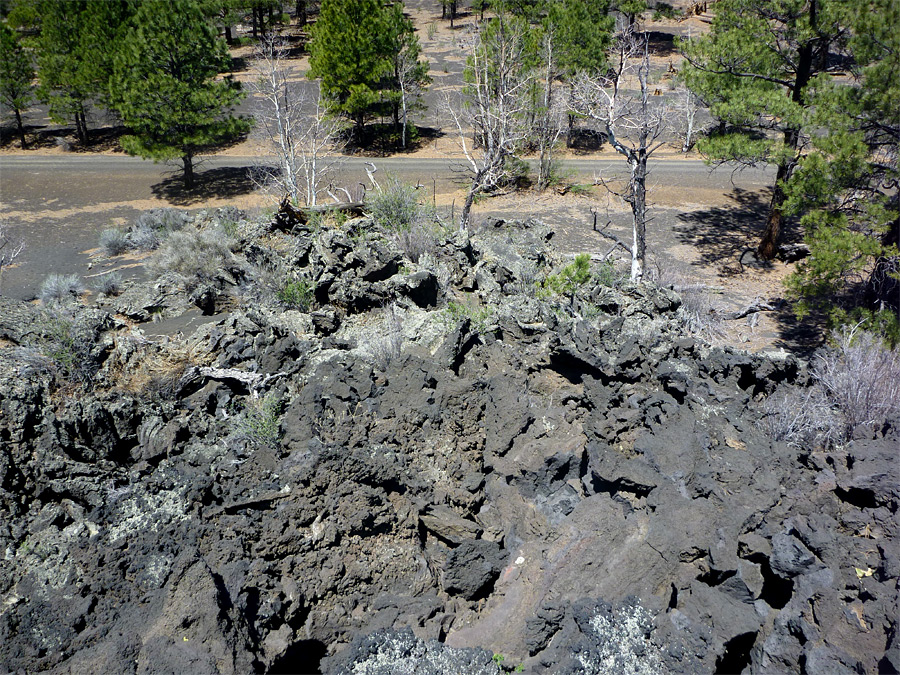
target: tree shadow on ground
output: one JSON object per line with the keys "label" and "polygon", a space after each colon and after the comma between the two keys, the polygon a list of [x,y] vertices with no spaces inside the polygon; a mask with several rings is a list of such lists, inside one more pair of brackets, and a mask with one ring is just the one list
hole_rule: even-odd
{"label": "tree shadow on ground", "polygon": [[[726,206],[717,206],[678,215],[678,220],[684,224],[676,226],[675,236],[682,242],[693,246],[701,253],[696,265],[739,267],[738,261],[741,255],[748,250],[755,250],[764,230],[766,217],[771,199],[771,189],[750,191],[735,187],[729,197],[733,203]],[[772,266],[764,261],[754,263],[763,268]]]}
{"label": "tree shadow on ground", "polygon": [[598,130],[586,127],[580,127],[576,126],[571,129],[571,133],[567,134],[567,143],[566,148],[579,155],[586,155],[591,153],[600,151],[606,139],[606,135]]}
{"label": "tree shadow on ground", "polygon": [[[26,150],[60,148],[67,152],[78,153],[95,153],[120,150],[119,142],[121,137],[130,131],[125,127],[120,125],[95,127],[89,128],[89,137],[87,146],[80,144],[75,137],[75,129],[71,127],[51,127],[26,123],[24,126],[28,143]],[[15,147],[20,147],[20,139],[17,127],[4,125],[0,129],[0,148]]]}
{"label": "tree shadow on ground", "polygon": [[195,173],[195,186],[190,189],[185,189],[182,171],[175,169],[173,174],[151,187],[153,194],[158,197],[178,206],[187,206],[213,199],[226,199],[248,194],[256,189],[262,177],[257,167],[219,167]]}
{"label": "tree shadow on ground", "polygon": [[[755,258],[755,251],[765,227],[765,222],[771,200],[772,189],[752,191],[735,188],[729,196],[733,203],[722,207],[714,207],[677,215],[681,225],[676,226],[675,235],[681,242],[696,247],[700,258],[692,265],[715,268],[721,276],[741,273],[741,258],[744,265],[767,271],[774,268],[770,262]],[[795,315],[792,302],[782,302],[772,314],[778,336],[774,341],[774,346],[801,356],[808,356],[822,345],[826,332],[826,317],[820,313],[812,313],[802,318]],[[782,243],[795,243],[803,237],[801,231],[788,223],[782,235]]]}
{"label": "tree shadow on ground", "polygon": [[445,136],[443,131],[434,127],[417,126],[413,128],[411,124],[408,130],[409,136],[406,147],[402,147],[401,134],[400,130],[391,123],[373,123],[365,125],[361,138],[354,138],[352,129],[347,131],[348,136],[344,154],[366,157],[385,157],[395,154],[407,154],[412,153]]}
{"label": "tree shadow on ground", "polygon": [[656,57],[672,57],[679,53],[674,43],[674,34],[666,32],[656,31],[649,31],[648,33],[650,50],[652,55]]}
{"label": "tree shadow on ground", "polygon": [[822,312],[812,312],[801,319],[794,312],[791,304],[785,303],[772,314],[780,337],[774,341],[775,348],[781,348],[796,355],[808,358],[824,344],[827,333],[827,318]]}

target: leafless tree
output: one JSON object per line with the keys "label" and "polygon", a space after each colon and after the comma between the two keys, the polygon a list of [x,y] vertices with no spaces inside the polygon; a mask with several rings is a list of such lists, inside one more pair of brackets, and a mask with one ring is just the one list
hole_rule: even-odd
{"label": "leafless tree", "polygon": [[[683,142],[681,151],[685,153],[691,150],[695,143],[699,132],[696,126],[696,116],[700,109],[705,106],[704,102],[682,82],[678,95],[677,113],[680,120],[679,129],[681,138]],[[689,27],[688,42],[692,40],[692,34]]]}
{"label": "leafless tree", "polygon": [[553,151],[563,130],[563,118],[564,110],[562,102],[556,99],[554,85],[558,74],[557,69],[556,36],[551,24],[544,37],[542,48],[542,98],[536,118],[533,132],[538,146],[539,162],[538,189],[542,191],[548,188],[552,179],[553,163]]}
{"label": "leafless tree", "polygon": [[[582,74],[574,84],[573,100],[577,111],[601,125],[611,146],[627,160],[630,171],[629,183],[621,196],[631,207],[633,223],[631,279],[638,282],[643,278],[646,254],[647,195],[648,160],[665,142],[658,140],[670,121],[670,111],[661,97],[652,97],[648,84],[649,66],[649,35],[628,29],[618,35],[615,44],[615,57],[610,71],[605,74]],[[637,89],[626,89],[626,85],[636,85]]]}
{"label": "leafless tree", "polygon": [[400,88],[400,114],[402,125],[401,146],[406,149],[407,144],[408,118],[411,109],[421,105],[420,100],[424,89],[424,85],[427,81],[427,65],[418,60],[418,53],[408,48],[404,48],[396,53],[394,60],[395,75]]}
{"label": "leafless tree", "polygon": [[267,188],[276,192],[279,199],[287,195],[297,204],[302,198],[309,207],[315,205],[321,185],[328,184],[330,176],[340,159],[336,154],[326,155],[326,151],[339,151],[342,126],[340,120],[327,114],[327,106],[318,90],[311,90],[319,84],[304,85],[290,80],[291,74],[285,59],[286,45],[271,33],[262,43],[257,51],[254,71],[257,77],[250,87],[259,100],[255,113],[257,133],[261,135],[267,150],[277,158],[279,171],[277,175],[266,172],[264,182]]}
{"label": "leafless tree", "polygon": [[[508,179],[507,159],[514,157],[528,134],[526,115],[529,108],[529,95],[534,76],[525,66],[524,54],[526,47],[525,25],[501,14],[484,28],[473,42],[466,71],[467,82],[462,95],[462,101],[455,104],[448,100],[448,110],[458,130],[458,142],[465,159],[461,169],[471,178],[460,218],[460,228],[466,227],[476,195],[494,190]],[[466,130],[471,130],[473,141],[467,140]]]}
{"label": "leafless tree", "polygon": [[4,222],[0,221],[0,291],[2,291],[2,276],[4,268],[12,265],[25,248],[24,240],[14,239],[11,234],[8,227]]}
{"label": "leafless tree", "polygon": [[695,143],[698,132],[696,124],[696,117],[701,107],[700,99],[689,89],[686,86],[679,94],[678,114],[681,119],[681,137],[683,141],[681,152],[685,153],[691,150]]}

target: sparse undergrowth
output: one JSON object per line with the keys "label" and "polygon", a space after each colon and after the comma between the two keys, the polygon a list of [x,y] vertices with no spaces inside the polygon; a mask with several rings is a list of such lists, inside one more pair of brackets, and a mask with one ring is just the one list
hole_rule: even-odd
{"label": "sparse undergrowth", "polygon": [[236,424],[238,436],[247,440],[255,446],[273,449],[277,449],[282,435],[281,426],[281,418],[283,410],[283,402],[273,391],[262,397],[250,397],[238,415]]}
{"label": "sparse undergrowth", "polygon": [[827,447],[850,440],[864,428],[868,434],[879,430],[887,421],[900,422],[900,352],[887,346],[878,336],[855,327],[845,327],[832,335],[831,342],[814,356],[812,363],[813,384],[807,389],[787,389],[766,400],[766,410],[770,434],[776,439],[798,446],[809,444]]}
{"label": "sparse undergrowth", "polygon": [[186,287],[191,288],[199,284],[211,282],[228,270],[233,260],[232,249],[236,242],[226,236],[223,232],[214,230],[180,231],[172,233],[154,255],[149,264],[150,270],[158,274],[171,271],[182,279]]}
{"label": "sparse undergrowth", "polygon": [[44,305],[57,304],[72,301],[78,298],[85,290],[84,285],[78,275],[74,274],[67,275],[57,274],[49,274],[42,283],[39,290],[39,297]]}
{"label": "sparse undergrowth", "polygon": [[168,236],[174,232],[182,230],[191,220],[191,216],[179,210],[170,208],[163,208],[144,212],[126,229],[116,227],[104,229],[100,234],[99,243],[100,248],[106,256],[111,257],[117,256],[130,251],[147,252],[156,250]]}

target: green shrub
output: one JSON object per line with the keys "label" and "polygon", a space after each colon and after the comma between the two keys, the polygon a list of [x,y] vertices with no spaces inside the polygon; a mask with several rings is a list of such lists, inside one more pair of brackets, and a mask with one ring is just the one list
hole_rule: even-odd
{"label": "green shrub", "polygon": [[574,178],[577,174],[577,170],[565,166],[562,159],[551,159],[549,169],[548,186],[554,187],[559,186]]}
{"label": "green shrub", "polygon": [[527,161],[513,155],[507,155],[504,160],[503,169],[503,178],[499,183],[499,187],[513,187],[517,188],[526,187],[529,183],[529,166]]}
{"label": "green shrub", "polygon": [[590,265],[590,255],[585,253],[577,255],[574,262],[562,268],[558,274],[548,276],[541,284],[541,295],[548,297],[552,295],[559,295],[572,296],[578,288],[591,279]]}
{"label": "green shrub", "polygon": [[45,314],[40,324],[41,341],[34,344],[34,349],[48,359],[52,365],[51,369],[66,379],[85,386],[91,384],[98,368],[92,352],[97,340],[97,333],[84,319],[76,315],[57,310],[52,310]]}
{"label": "green shrub", "polygon": [[402,182],[394,176],[389,176],[384,187],[368,195],[367,202],[375,225],[389,231],[397,231],[408,229],[419,220],[422,214],[422,210],[415,187]]}
{"label": "green shrub", "polygon": [[304,312],[308,311],[311,305],[313,297],[313,287],[306,279],[301,279],[287,282],[276,291],[276,296],[279,302],[291,309],[298,309]]}
{"label": "green shrub", "polygon": [[253,398],[247,404],[238,419],[238,431],[240,436],[247,439],[256,446],[277,449],[281,439],[281,419],[283,408],[283,403],[274,392],[260,398]]}
{"label": "green shrub", "polygon": [[596,274],[596,280],[600,285],[612,288],[617,288],[623,279],[623,275],[616,269],[614,263],[610,260],[606,260],[601,264],[599,269]]}
{"label": "green shrub", "polygon": [[465,302],[461,302],[449,301],[445,312],[450,325],[454,325],[468,319],[470,321],[473,328],[477,333],[485,333],[492,317],[493,313],[490,307],[477,307]]}

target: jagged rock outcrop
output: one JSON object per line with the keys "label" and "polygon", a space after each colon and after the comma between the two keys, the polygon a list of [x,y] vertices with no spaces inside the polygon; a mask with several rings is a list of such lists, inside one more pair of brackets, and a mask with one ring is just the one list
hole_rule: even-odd
{"label": "jagged rock outcrop", "polygon": [[[435,240],[434,252],[417,265],[363,219],[320,233],[260,233],[237,253],[248,277],[280,255],[311,284],[313,299],[306,311],[281,307],[271,300],[229,298],[230,313],[213,317],[184,340],[148,340],[102,310],[70,309],[70,320],[98,326],[95,347],[82,352],[89,384],[59,365],[58,341],[39,308],[5,302],[0,326],[0,509],[0,667],[26,672],[500,672],[521,664],[529,672],[890,672],[898,661],[897,425],[884,426],[828,452],[773,441],[764,424],[763,400],[781,388],[807,385],[807,368],[794,357],[713,349],[683,333],[677,294],[650,285],[586,283],[573,298],[540,297],[533,284],[534,271],[552,260],[548,231],[538,223],[491,224],[474,237],[461,232]],[[189,306],[188,290],[171,287],[173,306]]]}

